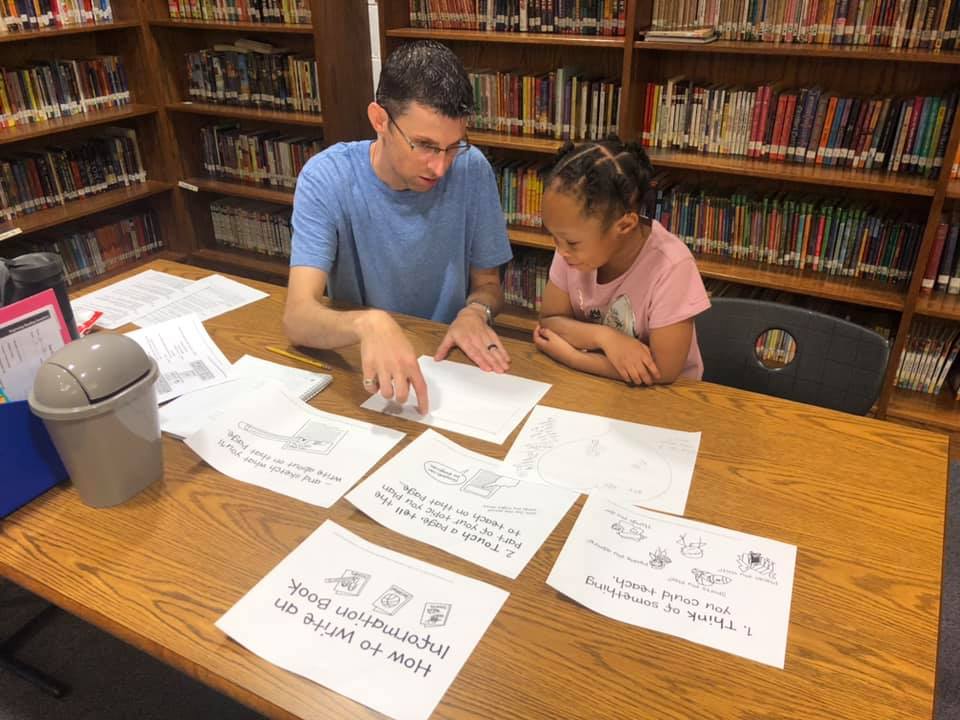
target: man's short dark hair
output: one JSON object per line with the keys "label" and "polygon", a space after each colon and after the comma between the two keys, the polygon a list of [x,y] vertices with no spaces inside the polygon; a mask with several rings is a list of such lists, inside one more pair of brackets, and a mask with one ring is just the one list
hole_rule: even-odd
{"label": "man's short dark hair", "polygon": [[446,46],[432,39],[403,44],[391,53],[382,67],[376,95],[377,102],[394,115],[404,114],[410,102],[417,102],[449,118],[458,119],[472,114],[474,110],[473,89],[462,61]]}

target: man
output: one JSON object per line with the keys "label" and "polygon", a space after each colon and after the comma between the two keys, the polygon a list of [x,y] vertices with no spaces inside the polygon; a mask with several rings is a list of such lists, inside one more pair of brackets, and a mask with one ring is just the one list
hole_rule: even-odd
{"label": "man", "polygon": [[[367,109],[377,140],[336,144],[310,160],[299,175],[294,201],[292,255],[284,328],[293,344],[332,349],[360,342],[364,388],[403,403],[413,387],[421,414],[428,411],[428,392],[410,341],[387,311],[420,316],[451,325],[434,355],[439,361],[456,345],[484,371],[505,372],[510,358],[490,324],[504,302],[498,267],[512,259],[493,171],[482,153],[465,142],[467,118],[473,111],[472,87],[460,60],[443,44],[429,41],[406,44],[391,54],[382,68],[376,99]],[[332,298],[371,308],[353,311],[336,311],[320,303],[326,289]]]}

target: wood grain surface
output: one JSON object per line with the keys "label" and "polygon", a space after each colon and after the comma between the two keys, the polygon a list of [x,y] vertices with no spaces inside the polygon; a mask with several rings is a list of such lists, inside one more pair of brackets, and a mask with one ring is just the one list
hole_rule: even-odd
{"label": "wood grain surface", "polygon": [[[305,679],[270,665],[225,637],[212,623],[328,517],[369,541],[507,589],[511,595],[436,710],[435,718],[654,718],[829,719],[931,718],[933,702],[947,467],[947,438],[939,435],[702,383],[678,383],[670,387],[636,388],[562,369],[526,343],[506,340],[516,374],[554,383],[543,404],[704,434],[685,516],[799,546],[785,669],[781,671],[670,636],[622,624],[582,608],[544,583],[582,503],[577,503],[515,582],[379,526],[341,500],[328,511],[227,478],[206,465],[182,443],[165,437],[165,478],[118,508],[96,510],[82,505],[72,488],[56,488],[0,524],[0,573],[268,716],[279,718],[372,718],[380,715]],[[248,281],[272,297],[205,323],[231,362],[246,352],[277,362],[263,347],[282,342],[280,319],[285,289]],[[412,439],[424,429],[422,425],[365,411],[356,348],[316,354],[331,366],[335,381],[310,403],[324,410],[401,429]],[[433,352],[444,328],[425,321],[402,318],[418,351]],[[502,458],[516,435],[500,446],[447,433],[461,445]],[[195,278],[209,272],[158,260],[149,266]]]}

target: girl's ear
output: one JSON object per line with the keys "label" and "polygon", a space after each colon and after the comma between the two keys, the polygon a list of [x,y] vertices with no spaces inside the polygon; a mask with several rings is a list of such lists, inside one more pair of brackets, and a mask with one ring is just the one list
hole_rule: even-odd
{"label": "girl's ear", "polygon": [[613,223],[613,228],[618,235],[627,235],[633,233],[639,224],[640,220],[638,213],[632,211],[626,213]]}

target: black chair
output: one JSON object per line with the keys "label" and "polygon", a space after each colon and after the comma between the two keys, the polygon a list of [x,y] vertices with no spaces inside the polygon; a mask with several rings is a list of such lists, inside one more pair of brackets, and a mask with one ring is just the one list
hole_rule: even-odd
{"label": "black chair", "polygon": [[[54,678],[19,660],[15,655],[16,651],[46,623],[59,610],[56,606],[48,604],[30,620],[24,624],[8,637],[0,641],[0,672],[5,671],[10,672],[55,698],[61,698],[69,693],[69,687]],[[4,580],[0,580],[1,586]]]}
{"label": "black chair", "polygon": [[[879,394],[889,355],[889,342],[879,334],[862,326],[828,315],[793,306],[760,300],[722,297],[712,299],[712,308],[696,317],[696,331],[704,365],[703,380],[860,415],[869,411]],[[796,353],[793,361],[781,368],[767,368],[758,358],[755,350],[757,339],[770,328],[786,330],[796,341]]]}

